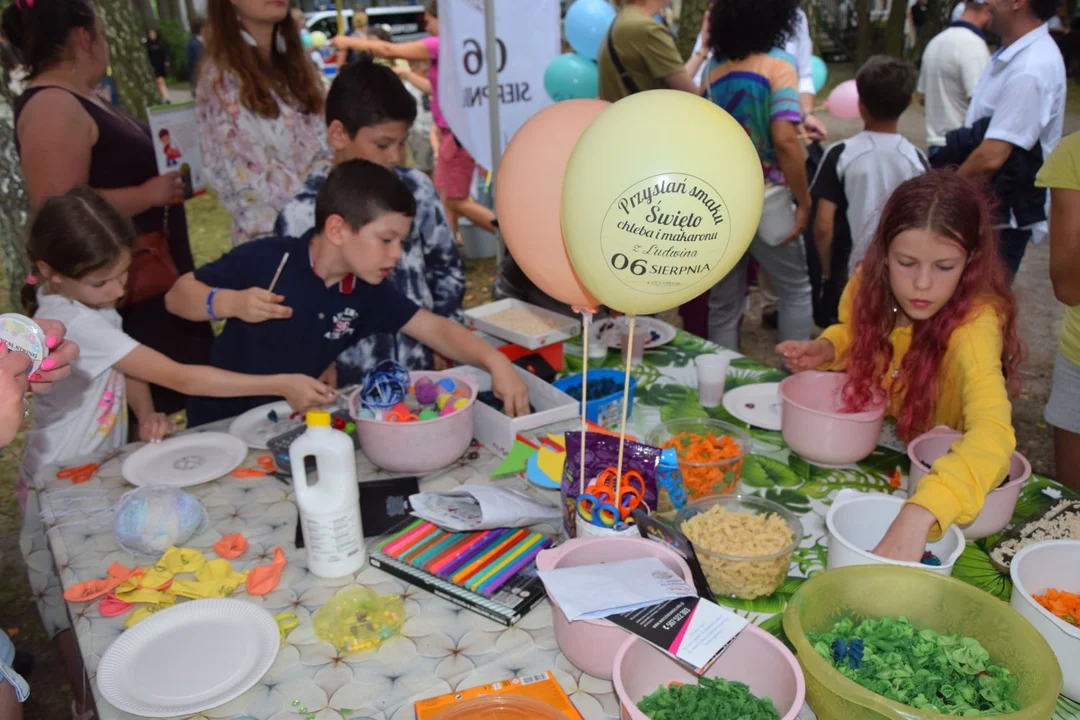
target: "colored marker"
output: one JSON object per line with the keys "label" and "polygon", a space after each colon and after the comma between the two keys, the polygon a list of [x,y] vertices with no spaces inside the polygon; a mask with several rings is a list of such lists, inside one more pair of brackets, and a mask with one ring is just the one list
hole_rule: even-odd
{"label": "colored marker", "polygon": [[383,551],[386,546],[422,525],[426,521],[419,519],[416,520],[400,530],[382,541],[378,546],[378,551]]}
{"label": "colored marker", "polygon": [[499,543],[513,532],[511,529],[497,529],[491,531],[491,536],[485,539],[483,543],[472,549],[448,565],[439,573],[440,577],[450,580],[453,573],[455,573]]}
{"label": "colored marker", "polygon": [[545,538],[540,544],[498,573],[480,588],[481,594],[492,595],[507,582],[534,561],[539,552],[551,546],[554,542],[549,538]]}
{"label": "colored marker", "polygon": [[418,556],[414,557],[409,563],[416,567],[421,568],[427,561],[441,553],[460,539],[462,533],[448,533],[442,540]]}
{"label": "colored marker", "polygon": [[437,530],[437,526],[429,522],[425,522],[423,525],[412,532],[387,546],[384,553],[396,559],[403,552],[421,540]]}
{"label": "colored marker", "polygon": [[476,574],[486,568],[489,563],[527,535],[528,531],[520,528],[490,550],[480,556],[464,568],[455,573],[452,580],[455,584],[463,585]]}
{"label": "colored marker", "polygon": [[461,532],[456,534],[455,539],[452,543],[448,545],[438,554],[427,559],[420,567],[427,572],[433,572],[432,568],[441,561],[449,562],[455,556],[458,551],[466,546],[475,539],[476,532]]}
{"label": "colored marker", "polygon": [[397,559],[401,562],[411,564],[413,559],[441,541],[449,534],[438,528],[435,531],[421,539],[416,543],[404,551]]}
{"label": "colored marker", "polygon": [[449,571],[453,566],[464,558],[469,557],[480,547],[497,534],[496,529],[474,532],[466,543],[456,548],[451,552],[433,562],[429,570],[434,574],[442,577],[445,570]]}

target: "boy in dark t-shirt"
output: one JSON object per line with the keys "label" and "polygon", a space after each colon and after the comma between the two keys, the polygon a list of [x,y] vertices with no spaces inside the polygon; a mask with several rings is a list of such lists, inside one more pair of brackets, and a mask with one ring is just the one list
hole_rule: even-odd
{"label": "boy in dark t-shirt", "polygon": [[[309,240],[269,236],[235,248],[220,259],[181,277],[165,297],[168,309],[176,315],[194,320],[231,318],[212,350],[211,365],[256,374],[278,373],[282,367],[314,377],[321,375],[342,351],[374,333],[404,333],[452,360],[485,368],[492,374],[493,392],[505,402],[508,416],[528,413],[527,389],[506,357],[458,324],[420,308],[386,282],[400,257],[402,240],[409,234],[416,205],[412,192],[392,171],[363,160],[348,160],[333,170],[317,195],[314,236]],[[236,415],[273,398],[246,398],[236,401],[194,397],[188,407],[188,423],[193,426]],[[283,267],[273,293],[267,290],[279,266]]]}

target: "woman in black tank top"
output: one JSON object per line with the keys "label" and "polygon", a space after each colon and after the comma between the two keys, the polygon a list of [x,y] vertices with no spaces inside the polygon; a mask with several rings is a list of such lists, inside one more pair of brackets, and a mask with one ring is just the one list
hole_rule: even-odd
{"label": "woman in black tank top", "polygon": [[[194,269],[178,173],[159,176],[149,127],[102,103],[93,90],[108,70],[108,48],[89,4],[84,0],[37,0],[36,4],[13,3],[4,16],[4,31],[13,44],[30,52],[22,58],[31,72],[28,87],[15,103],[16,139],[31,204],[37,207],[46,197],[86,184],[131,218],[140,234],[167,230],[170,253],[181,275]],[[161,295],[121,308],[125,333],[182,364],[207,364],[213,336],[208,323],[194,323],[169,314]],[[186,397],[165,388],[151,386],[156,410],[170,414],[185,407]]]}

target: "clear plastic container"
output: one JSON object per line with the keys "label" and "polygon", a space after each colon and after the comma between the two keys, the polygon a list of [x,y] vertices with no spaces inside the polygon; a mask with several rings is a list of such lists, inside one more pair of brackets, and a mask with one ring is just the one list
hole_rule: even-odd
{"label": "clear plastic container", "polygon": [[749,599],[770,595],[786,580],[792,554],[802,540],[803,530],[799,518],[779,504],[750,495],[715,495],[701,498],[689,503],[676,514],[675,527],[685,534],[683,524],[692,517],[706,512],[714,506],[719,505],[728,511],[756,515],[776,514],[783,519],[793,534],[792,542],[771,554],[757,556],[731,555],[710,550],[701,542],[691,542],[714,595]]}
{"label": "clear plastic container", "polygon": [[992,661],[1006,667],[1018,679],[1017,698],[1022,711],[998,717],[1004,720],[1045,720],[1052,716],[1062,685],[1062,671],[1049,645],[1029,623],[1006,604],[986,592],[958,580],[917,569],[885,565],[845,567],[820,573],[804,583],[789,601],[783,619],[784,631],[796,650],[804,672],[807,701],[819,718],[853,720],[943,720],[948,717],[891,701],[847,679],[814,651],[806,634],[829,631],[840,618],[867,619],[906,616],[913,625],[947,635],[956,634],[976,638],[990,654]]}
{"label": "clear plastic container", "polygon": [[482,696],[456,704],[437,715],[433,720],[570,720],[565,714],[546,704],[524,696],[508,695]]}
{"label": "clear plastic container", "polygon": [[741,474],[744,458],[752,452],[752,440],[745,431],[731,424],[709,418],[682,418],[660,423],[649,432],[647,444],[660,448],[672,438],[683,433],[702,435],[712,434],[717,437],[727,435],[740,447],[741,452],[734,457],[710,462],[696,462],[679,460],[679,466],[689,499],[693,499],[712,495],[732,493],[736,490]]}

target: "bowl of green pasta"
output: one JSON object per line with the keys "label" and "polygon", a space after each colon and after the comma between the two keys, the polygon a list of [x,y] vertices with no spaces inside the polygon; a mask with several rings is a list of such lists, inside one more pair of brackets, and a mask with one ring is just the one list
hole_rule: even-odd
{"label": "bowl of green pasta", "polygon": [[1010,720],[1044,720],[1052,716],[1062,685],[1062,670],[1048,644],[1026,620],[999,599],[962,581],[919,569],[888,565],[869,565],[840,568],[820,573],[803,584],[788,603],[783,620],[784,631],[796,650],[805,677],[807,701],[819,718],[842,718],[846,720],[935,720],[959,716],[1000,717]]}

